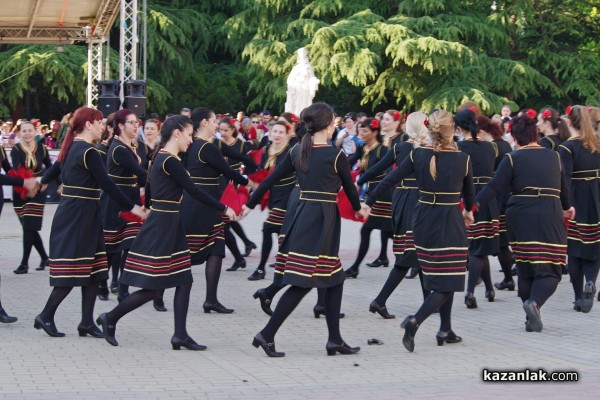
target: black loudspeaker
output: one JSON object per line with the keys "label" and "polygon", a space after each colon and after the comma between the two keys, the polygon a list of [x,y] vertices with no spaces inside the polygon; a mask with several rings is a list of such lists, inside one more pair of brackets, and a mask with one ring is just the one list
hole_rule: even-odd
{"label": "black loudspeaker", "polygon": [[120,85],[118,80],[101,80],[97,81],[98,91],[98,109],[102,112],[104,117],[106,117],[110,114],[119,110],[120,106],[120,100],[119,95]]}
{"label": "black loudspeaker", "polygon": [[134,112],[138,118],[144,118],[146,114],[146,82],[142,80],[130,80],[125,82],[124,87],[124,92],[125,96],[124,107]]}

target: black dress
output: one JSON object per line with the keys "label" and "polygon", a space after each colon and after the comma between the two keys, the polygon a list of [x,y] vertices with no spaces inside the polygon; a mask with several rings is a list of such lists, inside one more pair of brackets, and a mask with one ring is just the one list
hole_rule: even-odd
{"label": "black dress", "polygon": [[567,234],[562,211],[571,208],[563,171],[558,153],[538,145],[528,145],[507,155],[501,163],[493,178],[477,196],[477,203],[484,204],[494,199],[505,190],[510,190],[511,196],[508,202],[506,212],[508,232],[520,276],[529,278],[551,276],[561,279],[567,251]]}
{"label": "black dress", "polygon": [[[485,204],[474,214],[474,223],[467,227],[467,236],[469,240],[469,254],[472,256],[480,256],[497,255],[499,252],[499,212],[498,201]],[[498,153],[497,147],[492,142],[477,140],[467,139],[458,143],[458,148],[462,151],[470,156],[473,172],[473,179],[476,195],[483,189],[484,185],[491,180],[494,172],[494,168]]]}
{"label": "black dress", "polygon": [[[506,223],[506,206],[510,197],[510,192],[507,191],[498,195],[499,214],[499,245],[501,249],[509,246],[509,241]],[[498,150],[498,154],[493,171],[496,171],[503,158],[508,154],[512,152],[512,148],[509,143],[502,139],[492,141],[496,144]]]}
{"label": "black dress", "polygon": [[[181,212],[183,224],[191,254],[192,265],[204,263],[210,255],[225,257],[224,228],[222,214],[217,210],[208,208],[194,198],[185,190],[181,204]],[[222,175],[238,184],[247,185],[248,180],[237,172],[231,169],[216,146],[212,143],[201,139],[195,139],[183,157],[184,166],[189,172],[194,183],[213,198],[219,201],[221,194],[219,183]]]}
{"label": "black dress", "polygon": [[[345,277],[339,257],[339,245],[341,229],[341,222],[336,200],[339,189],[343,186],[355,211],[361,209],[357,192],[351,178],[349,164],[344,152],[327,145],[313,145],[307,174],[298,168],[300,146],[295,146],[265,181],[259,187],[247,204],[250,209],[257,205],[269,184],[295,172],[300,188],[300,197],[285,231],[285,236],[280,236],[280,248],[277,256],[274,282],[277,286],[290,285],[308,288],[329,288],[342,283]],[[290,196],[290,204],[295,197],[292,192]],[[288,212],[292,211],[288,204]]]}
{"label": "black dress", "polygon": [[[279,233],[283,224],[290,195],[296,183],[296,177],[293,172],[277,181],[270,190],[269,197],[269,214],[264,223],[263,229],[267,227],[274,229]],[[268,153],[272,144],[269,144],[263,151],[261,167],[266,170],[272,171],[276,166],[280,164],[285,157],[290,151],[290,146],[287,145],[279,151],[279,153],[270,159]]]}
{"label": "black dress", "polygon": [[540,139],[540,145],[551,150],[558,151],[559,151],[559,147],[562,143],[558,135],[554,134],[546,136],[545,136]]}
{"label": "black dress", "polygon": [[97,146],[97,150],[99,151],[101,155],[105,166],[107,165],[107,160],[108,146],[106,143],[102,142]]}
{"label": "black dress", "polygon": [[136,153],[140,159],[140,167],[144,170],[148,170],[150,160],[150,156],[151,156],[153,151],[147,144],[140,140],[135,141],[135,147]]}
{"label": "black dress", "polygon": [[418,258],[424,277],[424,288],[431,291],[446,292],[463,291],[466,267],[468,243],[464,223],[459,204],[462,192],[465,208],[470,211],[474,199],[471,163],[467,154],[453,149],[445,149],[435,152],[437,177],[434,181],[430,173],[430,162],[434,152],[430,147],[419,147],[411,152],[409,156],[393,171],[389,173],[367,200],[367,204],[373,204],[379,194],[413,173],[417,181],[420,193],[418,203],[414,211],[413,224],[414,240]]}
{"label": "black dress", "polygon": [[[5,173],[9,172],[11,168],[11,166],[7,158],[7,156],[4,148],[0,143],[0,164]],[[0,215],[2,210],[4,202],[4,198],[3,189],[2,191],[0,187]],[[10,183],[6,183],[7,185]],[[11,180],[7,181],[8,182]]]}
{"label": "black dress", "polygon": [[[202,202],[206,205],[219,211],[224,211],[226,207],[196,186],[181,162],[180,158],[162,149],[157,155],[150,168],[150,178],[146,187],[146,203],[150,205],[151,212],[134,241],[128,254],[120,282],[124,284],[150,290],[159,290],[193,283],[191,271],[191,257],[179,211],[184,189],[197,200]],[[195,217],[203,218],[203,213]]]}
{"label": "black dress", "polygon": [[115,199],[121,211],[133,209],[134,203],[120,191],[107,174],[100,153],[91,143],[75,139],[61,168],[52,168],[43,176],[42,183],[46,183],[56,178],[55,174],[60,170],[63,190],[52,224],[50,236],[50,285],[62,287],[86,286],[91,282],[97,282],[107,278],[107,262],[102,225],[100,198],[101,190]]}
{"label": "black dress", "polygon": [[[13,206],[15,211],[24,230],[40,231],[42,227],[43,216],[46,199],[46,192],[38,193],[35,197],[24,200],[13,190]],[[46,147],[40,143],[36,143],[33,152],[27,152],[20,142],[11,149],[11,158],[13,169],[16,170],[21,166],[32,171],[36,177],[43,176],[44,169],[49,169],[52,164]]]}
{"label": "black dress", "polygon": [[600,154],[593,154],[583,146],[579,138],[572,138],[562,143],[559,150],[569,190],[571,203],[576,211],[575,219],[569,220],[568,227],[568,255],[589,260],[600,260]]}
{"label": "black dress", "polygon": [[[374,203],[369,217],[365,223],[365,227],[372,229],[378,229],[384,231],[392,231],[392,196],[393,188],[390,188]],[[386,155],[388,148],[379,143],[369,150],[365,150],[366,144],[359,145],[355,153],[349,160],[351,166],[359,161],[361,173],[364,173],[374,166]],[[387,170],[383,170],[368,180],[367,195],[375,189],[379,182],[385,177]]]}
{"label": "black dress", "polygon": [[[141,205],[140,194],[140,187],[145,186],[147,177],[146,171],[140,167],[140,159],[133,150],[121,142],[116,136],[111,143],[107,155],[107,169],[109,175],[134,204]],[[128,222],[119,217],[119,205],[109,196],[102,196],[103,208],[103,223],[106,247],[107,254],[117,254],[130,248],[133,241],[141,229],[141,224],[137,222]]]}
{"label": "black dress", "polygon": [[[414,244],[413,227],[413,218],[414,210],[419,198],[419,193],[414,174],[411,174],[400,181],[393,192],[392,199],[393,248],[394,253],[396,258],[395,265],[405,267],[418,267],[418,261]],[[395,144],[378,163],[371,168],[357,180],[357,184],[360,186],[373,177],[390,168],[393,164],[400,165],[403,160],[414,150],[414,144],[407,142],[402,142],[398,140],[399,143]],[[394,140],[401,137],[399,134]]]}

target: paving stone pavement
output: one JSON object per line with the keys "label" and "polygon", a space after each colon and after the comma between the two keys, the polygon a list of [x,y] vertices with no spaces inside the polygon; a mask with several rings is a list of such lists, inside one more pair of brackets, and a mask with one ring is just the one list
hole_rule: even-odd
{"label": "paving stone pavement", "polygon": [[[283,326],[276,338],[278,350],[287,352],[285,358],[271,359],[251,345],[252,338],[268,320],[251,294],[269,283],[274,271],[268,268],[266,281],[251,282],[246,279],[258,262],[259,252],[255,251],[247,258],[248,268],[234,272],[223,271],[219,291],[220,302],[236,309],[232,315],[206,314],[202,312],[205,284],[202,265],[194,267],[194,284],[187,327],[192,337],[209,348],[205,352],[173,351],[170,346],[173,324],[172,301],[173,289],[164,294],[169,312],[157,313],[150,303],[121,319],[117,329],[118,348],[108,345],[104,340],[78,336],[76,330],[80,315],[80,290],[73,290],[56,314],[57,327],[68,335],[63,338],[52,338],[33,328],[33,318],[41,311],[49,294],[48,273],[35,271],[39,258],[34,249],[30,262],[30,273],[18,276],[12,273],[21,258],[21,229],[10,203],[5,203],[0,223],[0,273],[2,277],[2,304],[9,314],[20,317],[17,323],[0,325],[0,398],[5,399],[240,399],[332,399],[395,399],[409,396],[413,398],[478,399],[525,396],[530,399],[564,399],[589,397],[600,389],[598,340],[600,329],[600,303],[588,315],[572,311],[572,291],[568,278],[563,279],[556,293],[541,310],[545,328],[542,333],[525,333],[524,314],[516,292],[498,292],[494,303],[485,302],[483,286],[476,288],[479,309],[469,310],[463,305],[463,293],[456,293],[453,312],[453,330],[464,338],[462,343],[437,347],[435,339],[440,320],[435,314],[421,326],[416,337],[415,353],[408,353],[401,344],[400,320],[417,310],[422,300],[418,280],[405,280],[388,301],[388,309],[398,318],[388,321],[368,312],[369,304],[379,291],[390,269],[361,267],[359,279],[346,281],[342,310],[347,315],[341,322],[342,333],[347,343],[363,347],[358,355],[327,357],[325,351],[327,332],[324,318],[315,319],[312,314],[317,292],[310,293]],[[482,381],[482,368],[501,370],[532,368],[553,371],[572,370],[580,373],[577,383],[491,383]],[[341,257],[345,267],[351,264],[357,250],[360,224],[343,220]],[[254,212],[242,223],[247,233],[260,246],[262,222],[267,213]],[[42,237],[47,245],[55,205],[47,205]],[[366,263],[376,258],[380,247],[379,234],[375,231]],[[116,297],[111,295],[109,302],[96,302],[95,315],[115,307]],[[492,260],[493,281],[500,280],[498,261]],[[366,345],[369,338],[378,338],[385,343],[380,346]],[[233,261],[229,255],[223,262],[227,268]]]}

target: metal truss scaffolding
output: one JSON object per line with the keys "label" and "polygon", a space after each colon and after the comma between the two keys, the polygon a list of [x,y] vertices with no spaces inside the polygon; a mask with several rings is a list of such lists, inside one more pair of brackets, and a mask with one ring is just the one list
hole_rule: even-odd
{"label": "metal truss scaffolding", "polygon": [[121,82],[121,89],[120,96],[122,102],[124,99],[123,84],[129,80],[135,80],[137,75],[137,56],[138,34],[137,7],[138,3],[137,0],[121,0],[120,28],[120,55],[119,78]]}

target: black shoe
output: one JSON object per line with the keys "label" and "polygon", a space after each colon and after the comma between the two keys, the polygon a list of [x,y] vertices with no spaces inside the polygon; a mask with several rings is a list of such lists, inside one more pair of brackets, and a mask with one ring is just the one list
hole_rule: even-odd
{"label": "black shoe", "polygon": [[80,337],[84,337],[88,334],[91,336],[95,338],[104,338],[105,336],[103,332],[94,324],[93,323],[89,326],[84,326],[80,324],[77,328]]}
{"label": "black shoe", "polygon": [[183,339],[173,336],[171,342],[173,350],[179,350],[183,347],[195,351],[202,351],[207,349],[207,347],[199,344],[195,342],[192,338],[188,336],[187,338]]}
{"label": "black shoe", "polygon": [[581,304],[581,299],[579,299],[574,302],[573,309],[578,312],[580,312],[582,311]]}
{"label": "black shoe", "polygon": [[446,343],[457,343],[462,342],[462,338],[461,337],[456,335],[451,329],[450,331],[446,332],[438,331],[436,335],[436,338],[438,346],[443,346],[445,342]]}
{"label": "black shoe", "polygon": [[562,267],[561,265],[562,275],[567,275],[569,274],[568,269],[566,265],[563,265]]}
{"label": "black shoe", "polygon": [[120,303],[131,294],[129,292],[126,292],[118,294],[117,299],[118,303]]}
{"label": "black shoe", "polygon": [[473,295],[473,293],[468,292],[465,297],[465,303],[468,309],[474,309],[478,307],[477,304],[476,298]]}
{"label": "black shoe", "polygon": [[274,313],[273,312],[270,307],[270,306],[272,299],[267,296],[264,289],[259,289],[254,293],[253,298],[257,299],[258,298],[259,299],[261,308],[263,312],[270,316]]}
{"label": "black shoe", "polygon": [[494,302],[495,297],[495,293],[492,289],[492,291],[486,291],[485,294],[485,298],[489,299],[488,300],[488,302]]}
{"label": "black shoe", "polygon": [[405,279],[413,279],[418,275],[419,269],[414,267],[413,266],[405,277]]}
{"label": "black shoe", "polygon": [[511,279],[510,281],[506,281],[504,280],[498,283],[496,283],[495,282],[494,287],[500,290],[508,289],[508,291],[514,291],[515,289],[515,284],[514,280]]}
{"label": "black shoe", "polygon": [[118,294],[119,288],[119,282],[117,281],[112,281],[110,287],[110,292],[113,294]]}
{"label": "black shoe", "polygon": [[234,312],[234,309],[229,309],[224,306],[218,302],[213,304],[208,303],[204,301],[203,308],[205,313],[209,313],[212,311],[214,311],[218,313],[229,314]]}
{"label": "black shoe", "polygon": [[512,270],[511,271],[511,272],[513,276],[517,276],[518,275],[518,271],[516,266],[513,266]]}
{"label": "black shoe", "polygon": [[41,261],[39,265],[35,270],[38,271],[43,271],[47,266],[48,268],[49,263],[49,259],[45,259]]}
{"label": "black shoe", "polygon": [[525,331],[528,332],[533,332],[533,331],[529,325],[528,321],[526,321],[525,324]]}
{"label": "black shoe", "polygon": [[240,268],[246,268],[246,261],[244,260],[240,261],[235,261],[233,265],[229,268],[226,269],[226,271],[235,271]]}
{"label": "black shoe", "polygon": [[252,250],[257,248],[256,244],[252,242],[251,242],[245,246],[245,253],[241,255],[244,257],[248,257],[250,254]]}
{"label": "black shoe", "polygon": [[369,307],[369,311],[372,313],[377,313],[382,317],[385,319],[394,319],[396,315],[393,315],[389,314],[385,305],[381,306],[376,301],[372,301],[372,302]]}
{"label": "black shoe", "polygon": [[352,278],[356,279],[359,273],[358,270],[352,269],[354,268],[350,268],[346,270],[345,269],[345,274],[346,278]]}
{"label": "black shoe", "polygon": [[154,309],[159,312],[166,312],[167,310],[165,306],[164,302],[161,297],[161,299],[159,300],[154,300],[153,303]]}
{"label": "black shoe", "polygon": [[100,286],[98,290],[98,299],[102,301],[108,301],[109,299],[109,292],[108,287],[104,286]]}
{"label": "black shoe", "polygon": [[257,348],[260,346],[269,357],[284,357],[286,353],[276,351],[274,342],[269,343],[265,340],[260,332],[253,339],[252,345]]}
{"label": "black shoe", "polygon": [[351,347],[343,341],[342,344],[336,344],[328,341],[326,345],[327,356],[333,356],[339,353],[344,355],[355,354],[359,352],[361,348],[359,347]]}
{"label": "black shoe", "polygon": [[538,307],[535,301],[528,299],[523,304],[523,308],[526,313],[528,320],[528,326],[535,332],[541,332],[543,328],[543,324],[541,319],[541,315]]}
{"label": "black shoe", "polygon": [[247,279],[250,281],[255,281],[263,279],[265,279],[266,272],[263,270],[256,269]]}
{"label": "black shoe", "polygon": [[592,281],[588,281],[585,285],[583,293],[583,297],[581,300],[581,312],[585,313],[589,313],[593,306],[594,295],[596,291],[595,285]]}
{"label": "black shoe", "polygon": [[271,268],[275,268],[277,266],[275,265],[277,264],[273,263],[268,265],[270,269]]}
{"label": "black shoe", "polygon": [[8,315],[2,307],[0,307],[0,323],[13,323],[17,321],[19,319]]}
{"label": "black shoe", "polygon": [[116,325],[109,323],[106,313],[103,313],[97,318],[96,323],[101,326],[103,331],[105,340],[113,346],[118,346],[118,343],[115,337]]}
{"label": "black shoe", "polygon": [[379,259],[374,260],[373,262],[365,264],[369,267],[373,267],[374,268],[382,266],[384,267],[388,267],[389,265],[389,260],[384,260],[377,258]]}
{"label": "black shoe", "polygon": [[15,274],[27,274],[28,272],[28,266],[26,265],[21,264],[12,272]]}
{"label": "black shoe", "polygon": [[416,334],[417,330],[419,326],[414,316],[409,315],[400,325],[405,331],[402,341],[405,348],[410,352],[414,352],[414,338]]}
{"label": "black shoe", "polygon": [[[313,311],[315,318],[320,318],[320,315],[326,316],[325,306],[315,305],[313,309]],[[343,313],[339,313],[339,318],[341,319],[345,317],[345,314]]]}
{"label": "black shoe", "polygon": [[58,331],[55,325],[54,321],[44,321],[40,315],[35,317],[34,324],[34,329],[44,329],[45,333],[52,337],[63,337],[66,335],[63,333]]}

